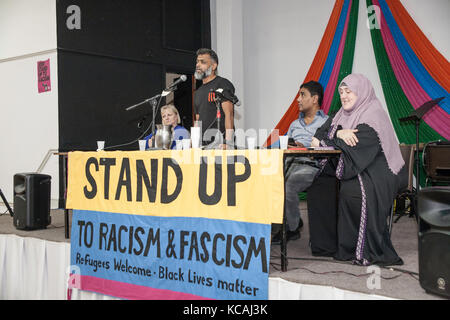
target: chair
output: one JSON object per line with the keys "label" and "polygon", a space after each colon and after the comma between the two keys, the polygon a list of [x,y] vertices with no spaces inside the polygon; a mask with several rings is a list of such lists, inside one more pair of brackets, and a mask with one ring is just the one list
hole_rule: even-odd
{"label": "chair", "polygon": [[402,203],[406,203],[407,198],[409,200],[409,204],[406,208],[403,204],[403,207],[399,213],[397,219],[393,222],[395,223],[410,210],[409,216],[416,215],[415,200],[415,189],[413,186],[414,155],[414,145],[399,144],[400,150],[405,163],[406,169],[408,176],[408,180],[406,185],[400,187],[399,191],[396,196],[393,203],[389,220],[389,224],[388,229],[391,235],[393,217],[397,212]]}

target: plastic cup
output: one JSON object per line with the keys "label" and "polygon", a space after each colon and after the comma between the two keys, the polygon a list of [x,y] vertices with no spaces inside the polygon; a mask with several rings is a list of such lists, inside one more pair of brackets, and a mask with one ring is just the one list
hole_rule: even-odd
{"label": "plastic cup", "polygon": [[97,141],[97,151],[100,151],[104,149],[105,141]]}
{"label": "plastic cup", "polygon": [[182,140],[182,144],[183,150],[185,150],[190,149],[190,145],[191,143],[190,139],[184,139]]}
{"label": "plastic cup", "polygon": [[201,134],[200,127],[191,127],[191,134],[192,148],[199,148],[200,146]]}
{"label": "plastic cup", "polygon": [[254,137],[247,137],[247,149],[255,149],[256,145],[256,138]]}
{"label": "plastic cup", "polygon": [[146,146],[147,140],[139,140],[139,149],[140,151],[144,151],[146,150]]}
{"label": "plastic cup", "polygon": [[183,148],[183,140],[176,140],[176,150],[182,150]]}
{"label": "plastic cup", "polygon": [[280,136],[279,139],[280,145],[280,149],[285,150],[287,149],[288,142],[289,136],[285,135],[286,136]]}

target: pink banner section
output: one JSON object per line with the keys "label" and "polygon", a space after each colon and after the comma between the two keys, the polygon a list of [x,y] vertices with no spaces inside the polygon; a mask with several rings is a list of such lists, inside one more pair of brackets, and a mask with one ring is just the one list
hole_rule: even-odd
{"label": "pink banner section", "polygon": [[[406,96],[414,109],[416,109],[426,102],[432,100],[432,99],[423,89],[416,80],[406,64],[395,42],[384,17],[381,12],[381,32],[386,51],[396,77]],[[450,115],[445,112],[440,106],[436,106],[422,118],[423,120],[446,139],[450,139]],[[374,4],[379,5],[378,1],[374,1]]]}
{"label": "pink banner section", "polygon": [[[322,106],[322,109],[327,115],[329,110],[337,84],[336,84],[341,65],[344,50],[346,39],[348,27],[349,20],[351,9],[348,9],[345,25],[343,32],[338,50],[338,52],[329,81],[326,87],[324,94]],[[352,2],[351,0],[348,7],[351,8]]]}
{"label": "pink banner section", "polygon": [[[158,289],[116,281],[99,278],[96,277],[71,274],[69,278],[69,282],[73,281],[75,278],[75,284],[69,283],[69,288],[75,288],[88,291],[100,293],[107,295],[130,300],[213,300],[201,296],[179,292],[163,289]],[[69,293],[68,297],[70,301],[71,294]]]}
{"label": "pink banner section", "polygon": [[38,61],[37,64],[38,85],[38,93],[46,92],[51,91],[50,69],[50,62],[48,58],[47,60],[43,61]]}

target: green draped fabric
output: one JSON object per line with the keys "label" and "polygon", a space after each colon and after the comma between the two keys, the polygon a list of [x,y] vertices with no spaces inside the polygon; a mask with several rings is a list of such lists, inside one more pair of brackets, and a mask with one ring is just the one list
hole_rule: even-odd
{"label": "green draped fabric", "polygon": [[[397,119],[410,115],[409,114],[415,110],[408,100],[395,76],[383,42],[380,30],[376,28],[371,28],[371,36],[379,75],[389,114],[396,133],[400,143],[411,144],[415,144],[416,140],[416,131],[414,122],[402,123]],[[421,121],[419,138],[420,142],[426,142],[445,139],[423,121]],[[367,6],[372,6],[372,0],[366,0]]]}
{"label": "green draped fabric", "polygon": [[[416,130],[414,122],[401,123],[398,119],[407,116],[415,110],[407,98],[397,80],[386,51],[380,30],[372,27],[371,32],[372,43],[379,75],[389,114],[399,141],[406,144],[416,144]],[[425,143],[431,141],[446,140],[422,120],[421,120],[419,130],[419,141]],[[421,163],[420,166],[420,185],[424,187],[426,174]],[[368,7],[372,5],[372,0],[365,0]]]}
{"label": "green draped fabric", "polygon": [[335,90],[328,114],[332,115],[334,113],[338,111],[341,106],[340,98],[338,90],[338,87],[341,82],[343,78],[352,73],[352,71],[354,56],[356,37],[358,22],[359,4],[359,0],[353,0],[350,15],[347,33],[343,55]]}

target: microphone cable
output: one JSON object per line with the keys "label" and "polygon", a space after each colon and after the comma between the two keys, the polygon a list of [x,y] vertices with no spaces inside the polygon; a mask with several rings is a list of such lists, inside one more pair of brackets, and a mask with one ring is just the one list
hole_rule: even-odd
{"label": "microphone cable", "polygon": [[[152,125],[154,123],[155,119],[152,119],[152,120],[145,130],[138,138],[126,143],[121,144],[117,145],[109,146],[102,149],[105,150],[120,147],[129,145],[134,143],[141,139],[141,138],[145,136],[145,135],[148,131]],[[159,98],[156,108],[155,117],[159,109],[160,104],[162,99],[162,94]]]}

